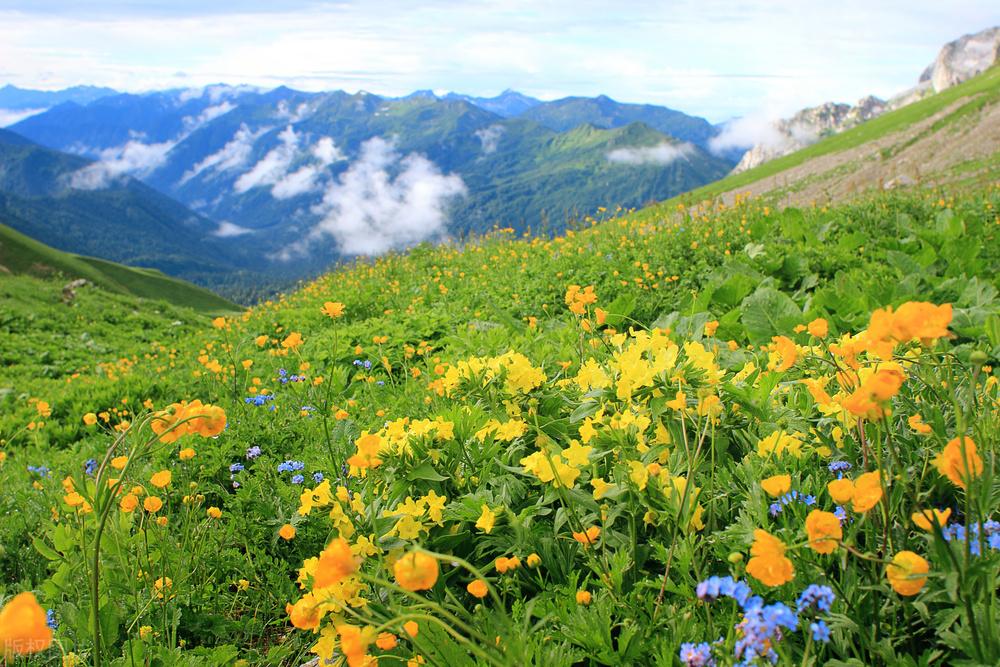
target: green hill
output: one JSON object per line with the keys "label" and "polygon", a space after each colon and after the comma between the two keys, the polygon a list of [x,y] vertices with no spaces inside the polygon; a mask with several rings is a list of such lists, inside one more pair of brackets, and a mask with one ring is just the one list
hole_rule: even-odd
{"label": "green hill", "polygon": [[842,133],[830,136],[806,148],[741,173],[731,175],[666,201],[668,207],[679,202],[691,203],[723,196],[730,200],[735,193],[776,194],[795,204],[842,199],[876,189],[920,184],[927,185],[959,184],[980,187],[996,180],[1000,173],[1000,138],[995,131],[1000,113],[1000,65],[965,82],[870,120]]}
{"label": "green hill", "polygon": [[62,252],[20,233],[0,222],[0,282],[12,275],[27,275],[44,278],[60,277],[66,281],[82,278],[107,291],[189,307],[200,312],[218,314],[239,311],[240,307],[208,290],[166,275],[157,270],[125,266],[105,260]]}

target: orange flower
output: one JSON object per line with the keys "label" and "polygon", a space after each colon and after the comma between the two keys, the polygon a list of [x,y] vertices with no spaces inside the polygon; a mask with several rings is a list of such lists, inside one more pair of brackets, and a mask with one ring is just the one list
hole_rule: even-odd
{"label": "orange flower", "polygon": [[596,526],[592,526],[587,528],[585,532],[573,532],[573,538],[578,542],[582,544],[586,547],[596,543],[599,538],[602,530]]}
{"label": "orange flower", "polygon": [[378,457],[382,444],[381,438],[376,434],[364,434],[354,442],[357,449],[356,453],[346,460],[349,465],[359,468],[377,467],[383,462]]}
{"label": "orange flower", "polygon": [[912,596],[917,594],[925,585],[927,578],[920,575],[926,575],[929,571],[929,564],[924,558],[911,551],[901,551],[894,556],[886,571],[887,577],[893,589],[899,594],[905,596]]}
{"label": "orange flower", "polygon": [[847,503],[852,499],[854,492],[854,483],[850,480],[846,478],[842,478],[828,482],[827,489],[834,502],[841,504]]}
{"label": "orange flower", "polygon": [[892,341],[902,344],[918,338],[924,344],[928,344],[935,339],[948,336],[947,328],[952,318],[952,306],[948,304],[937,306],[927,302],[909,302],[902,305],[894,313],[891,307],[877,310],[872,313],[868,329],[868,336],[877,341]]}
{"label": "orange flower", "polygon": [[304,341],[300,333],[296,332],[291,332],[281,343],[282,347],[288,349],[295,349],[302,345]]}
{"label": "orange flower", "polygon": [[851,499],[853,510],[860,513],[866,512],[876,505],[881,500],[883,493],[880,482],[880,473],[877,471],[861,474],[854,482],[854,491]]}
{"label": "orange flower", "polygon": [[367,648],[375,639],[375,630],[371,625],[361,628],[348,624],[339,624],[335,625],[340,641],[340,648],[345,657],[348,667],[363,667],[368,663]]}
{"label": "orange flower", "polygon": [[192,459],[197,454],[193,448],[184,448],[179,451],[178,455],[180,460],[184,461]]}
{"label": "orange flower", "polygon": [[780,539],[761,529],[755,529],[754,534],[755,540],[751,548],[751,557],[747,565],[747,573],[768,586],[777,586],[785,583],[794,578],[794,567],[791,561],[784,555],[786,546]]}
{"label": "orange flower", "polygon": [[145,510],[151,513],[155,513],[162,509],[163,503],[161,499],[155,496],[150,496],[144,499],[143,504]]}
{"label": "orange flower", "polygon": [[581,590],[576,593],[576,601],[578,604],[586,606],[591,604],[592,599],[592,595],[589,591],[585,590]]}
{"label": "orange flower", "polygon": [[779,372],[786,371],[794,365],[798,355],[798,349],[794,342],[790,339],[784,336],[774,336],[772,339],[775,351],[780,355],[781,359],[775,370]]}
{"label": "orange flower", "polygon": [[910,516],[913,523],[923,530],[929,532],[933,532],[935,526],[945,527],[951,515],[951,509],[948,508],[943,511],[935,509],[926,509],[919,512],[915,512]]}
{"label": "orange flower", "polygon": [[485,597],[488,592],[488,586],[486,582],[480,579],[478,579],[467,584],[467,591],[475,597],[480,599]]}
{"label": "orange flower", "polygon": [[0,611],[0,653],[6,661],[14,656],[42,652],[52,644],[52,630],[48,627],[46,613],[38,603],[33,593],[23,592],[12,598]]}
{"label": "orange flower", "polygon": [[213,437],[218,435],[225,429],[227,421],[225,411],[220,407],[212,405],[206,405],[201,407],[197,414],[187,425],[190,432],[198,434],[204,437]]}
{"label": "orange flower", "polygon": [[809,547],[821,554],[830,554],[837,548],[839,540],[843,537],[842,529],[839,519],[832,513],[819,510],[812,510],[806,518],[805,525],[809,540]]}
{"label": "orange flower", "polygon": [[927,434],[932,431],[932,427],[928,424],[924,423],[920,414],[914,414],[908,418],[907,422],[913,431],[919,434]]}
{"label": "orange flower", "polygon": [[414,621],[409,621],[403,624],[404,631],[412,638],[414,638],[418,635],[419,629],[419,625]]}
{"label": "orange flower", "polygon": [[517,569],[521,564],[519,557],[515,556],[510,558],[504,557],[498,557],[495,561],[495,566],[499,574],[502,574]]}
{"label": "orange flower", "polygon": [[437,560],[431,556],[422,552],[412,551],[398,559],[394,565],[394,573],[397,583],[403,588],[410,591],[426,590],[432,588],[438,579],[439,569]]}
{"label": "orange flower", "polygon": [[296,533],[296,528],[290,524],[285,523],[279,530],[278,533],[281,538],[287,541],[291,540],[295,537]]}
{"label": "orange flower", "polygon": [[304,630],[314,630],[318,628],[320,623],[320,613],[318,603],[313,593],[307,593],[293,605],[289,604],[286,605],[286,612],[289,616],[294,627]]}
{"label": "orange flower", "polygon": [[397,646],[398,640],[394,634],[387,632],[383,632],[378,635],[375,643],[378,648],[386,651],[391,650]]}
{"label": "orange flower", "polygon": [[789,491],[791,487],[791,476],[786,474],[784,475],[776,475],[762,480],[761,485],[762,489],[771,497],[778,497]]}
{"label": "orange flower", "polygon": [[359,563],[357,558],[353,553],[347,540],[342,537],[338,537],[330,542],[321,554],[319,559],[314,577],[314,588],[318,589],[327,587],[338,583],[357,571]]}
{"label": "orange flower", "polygon": [[345,308],[344,304],[340,302],[334,302],[326,301],[321,311],[321,312],[332,319],[336,319],[340,317],[344,314]]}
{"label": "orange flower", "polygon": [[828,334],[828,323],[826,319],[822,318],[818,318],[813,320],[809,323],[807,327],[809,334],[817,338],[825,338]]}
{"label": "orange flower", "polygon": [[134,495],[130,493],[124,496],[120,502],[120,509],[127,513],[133,512],[139,505],[138,498]]}
{"label": "orange flower", "polygon": [[152,475],[150,482],[153,486],[160,488],[164,488],[170,484],[172,479],[172,473],[167,470],[162,470]]}
{"label": "orange flower", "polygon": [[934,462],[940,473],[945,476],[956,485],[963,489],[967,489],[967,482],[981,475],[983,471],[983,463],[977,452],[977,448],[975,443],[968,435],[961,438],[955,438],[949,441],[940,455],[935,458]]}

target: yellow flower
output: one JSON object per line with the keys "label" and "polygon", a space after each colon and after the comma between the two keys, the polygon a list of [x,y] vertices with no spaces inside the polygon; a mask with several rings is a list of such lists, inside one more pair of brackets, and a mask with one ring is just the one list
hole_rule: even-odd
{"label": "yellow flower", "polygon": [[475,524],[477,528],[488,534],[491,533],[496,521],[496,515],[486,504],[482,504],[482,513]]}
{"label": "yellow flower", "polygon": [[164,488],[170,484],[172,479],[172,473],[167,470],[162,470],[152,475],[149,482],[154,486],[160,488]]}
{"label": "yellow flower", "polygon": [[929,532],[933,532],[936,525],[945,528],[951,515],[951,509],[948,508],[943,511],[935,509],[927,509],[920,512],[916,512],[911,515],[911,519],[913,523],[923,530]]}
{"label": "yellow flower", "polygon": [[747,564],[746,572],[767,586],[776,586],[786,583],[794,578],[794,567],[792,563],[785,555],[786,546],[780,539],[761,529],[755,529],[754,535],[755,540],[751,548],[751,557]]}
{"label": "yellow flower", "polygon": [[161,599],[164,598],[164,591],[172,588],[172,579],[168,577],[160,577],[154,583],[154,589],[157,593],[157,597]]}
{"label": "yellow flower", "polygon": [[180,450],[178,454],[180,460],[185,461],[192,459],[196,454],[195,450],[189,447]]}
{"label": "yellow flower", "polygon": [[528,556],[526,560],[527,566],[533,568],[539,566],[541,563],[541,558],[537,553],[533,553]]}
{"label": "yellow flower", "polygon": [[488,592],[488,586],[486,582],[480,579],[478,579],[467,584],[467,591],[475,597],[480,599],[485,597]]}
{"label": "yellow flower", "polygon": [[220,316],[212,320],[212,324],[214,328],[221,329],[225,329],[227,323],[225,317]]}
{"label": "yellow flower", "polygon": [[46,613],[38,603],[32,592],[22,592],[6,603],[0,612],[0,655],[6,660],[18,655],[24,655],[36,653],[46,650],[52,644],[52,630],[48,627]]}
{"label": "yellow flower", "polygon": [[438,579],[439,569],[437,560],[431,556],[422,552],[414,551],[401,557],[394,565],[394,573],[397,583],[403,588],[410,591],[426,590],[432,588]]}
{"label": "yellow flower", "polygon": [[776,475],[762,480],[761,485],[762,489],[771,497],[778,497],[788,492],[791,487],[791,477],[787,474],[782,475]]}
{"label": "yellow flower", "polygon": [[295,537],[296,533],[295,527],[290,524],[285,523],[279,530],[278,533],[281,538],[287,541],[291,540]]}
{"label": "yellow flower", "polygon": [[806,518],[805,525],[809,540],[809,547],[821,554],[829,554],[835,550],[843,536],[841,523],[835,514],[819,510],[812,510]]}
{"label": "yellow flower", "polygon": [[647,485],[649,477],[649,472],[645,465],[640,461],[629,461],[628,463],[630,471],[629,474],[631,480],[638,488],[641,491],[645,489]]}
{"label": "yellow flower", "polygon": [[211,506],[213,507],[208,508],[207,513],[208,516],[213,519],[220,519],[222,515],[221,509],[215,506]]}
{"label": "yellow flower", "polygon": [[757,449],[758,456],[763,457],[767,457],[771,455],[778,457],[787,452],[797,458],[801,458],[801,453],[802,441],[794,435],[785,433],[781,431],[775,431],[758,442]]}
{"label": "yellow flower", "polygon": [[925,585],[927,578],[920,575],[926,575],[929,571],[929,564],[924,558],[911,551],[901,551],[894,556],[886,571],[887,577],[893,589],[902,596],[912,596],[917,594]]}
{"label": "yellow flower", "polygon": [[575,597],[578,604],[586,606],[591,604],[592,599],[592,595],[589,591],[585,590],[578,590]]}
{"label": "yellow flower", "polygon": [[949,441],[939,456],[935,458],[934,462],[939,472],[960,488],[966,489],[968,481],[981,475],[983,471],[983,463],[977,452],[977,448],[975,443],[968,435],[961,438],[955,438]]}
{"label": "yellow flower", "polygon": [[97,423],[97,415],[91,411],[90,413],[86,413],[83,417],[83,421],[85,425],[89,426],[93,425]]}
{"label": "yellow flower", "polygon": [[282,348],[294,350],[302,345],[304,341],[300,333],[296,332],[292,332],[281,342]]}
{"label": "yellow flower", "polygon": [[39,401],[36,405],[37,413],[42,417],[47,418],[51,416],[51,409],[50,404],[44,401]]}
{"label": "yellow flower", "polygon": [[608,490],[614,486],[599,477],[595,477],[589,482],[593,488],[593,497],[596,501],[603,497]]}
{"label": "yellow flower", "polygon": [[114,458],[110,461],[112,467],[118,470],[123,470],[129,460],[127,456],[119,456]]}

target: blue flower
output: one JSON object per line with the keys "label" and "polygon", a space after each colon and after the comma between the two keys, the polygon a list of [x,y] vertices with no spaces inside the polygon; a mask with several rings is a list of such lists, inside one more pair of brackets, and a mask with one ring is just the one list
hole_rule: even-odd
{"label": "blue flower", "polygon": [[50,470],[45,466],[31,466],[27,466],[28,471],[36,474],[44,478],[48,478],[50,475]]}
{"label": "blue flower", "polygon": [[271,394],[258,394],[258,395],[247,397],[244,400],[246,404],[251,404],[259,407],[264,405],[269,401],[273,401],[275,397]]}
{"label": "blue flower", "polygon": [[782,512],[783,508],[782,504],[779,502],[774,502],[769,507],[769,513],[773,518]]}
{"label": "blue flower", "polygon": [[322,472],[315,472],[312,476],[313,479],[315,483],[320,483],[324,480],[324,476]]}
{"label": "blue flower", "polygon": [[86,461],[84,465],[85,474],[89,476],[93,476],[98,466],[98,463],[96,459],[91,458]]}
{"label": "blue flower", "polygon": [[836,597],[833,591],[830,587],[813,584],[803,590],[797,601],[797,608],[800,613],[806,610],[813,609],[823,612],[829,612]]}
{"label": "blue flower", "polygon": [[838,478],[842,477],[841,473],[848,471],[852,469],[852,465],[848,462],[844,461],[837,461],[831,462],[828,466],[829,472],[838,474]]}
{"label": "blue flower", "polygon": [[810,628],[813,640],[819,642],[830,642],[830,630],[823,620],[819,620],[810,624]]}
{"label": "blue flower", "polygon": [[263,453],[260,447],[255,445],[247,449],[246,458],[251,460],[258,457]]}
{"label": "blue flower", "polygon": [[304,468],[304,463],[300,461],[291,460],[287,460],[277,466],[277,472],[293,472],[301,470]]}
{"label": "blue flower", "polygon": [[59,629],[59,623],[56,617],[54,609],[48,609],[46,613],[46,620],[48,627],[54,631]]}
{"label": "blue flower", "polygon": [[680,649],[679,656],[682,663],[686,667],[708,667],[716,664],[711,655],[711,647],[708,643],[704,642],[697,644],[689,642],[682,644]]}
{"label": "blue flower", "polygon": [[244,470],[243,464],[239,463],[234,463],[230,465],[229,469],[231,473],[236,473],[240,472]]}
{"label": "blue flower", "polygon": [[302,484],[304,481],[304,476],[300,474],[296,474],[291,478],[291,482],[294,484]]}

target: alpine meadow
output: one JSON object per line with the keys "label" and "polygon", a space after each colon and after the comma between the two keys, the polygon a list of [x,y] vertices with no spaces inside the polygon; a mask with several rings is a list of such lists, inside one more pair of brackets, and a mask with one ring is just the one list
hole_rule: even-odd
{"label": "alpine meadow", "polygon": [[[433,1],[426,14],[386,3],[297,3],[262,10],[257,3],[109,3],[91,16],[55,0],[0,11],[0,24],[55,31],[46,46],[0,37],[11,84],[0,92],[0,263],[0,663],[67,667],[682,666],[994,666],[1000,663],[1000,32],[988,3],[960,2],[938,29],[915,30],[945,11],[927,2],[871,84],[894,96],[822,105],[823,81],[742,74],[710,86],[718,59],[669,72],[648,64],[646,46],[618,41],[603,9],[562,10],[567,29],[550,23],[550,3],[490,9]],[[794,8],[824,17],[811,50],[796,39],[756,48],[782,59],[798,48],[806,69],[857,20],[806,4]],[[862,73],[889,42],[831,65],[830,97],[855,94],[837,81]],[[328,53],[304,63],[291,43],[328,33],[367,58]],[[484,56],[434,43],[437,21],[481,37]],[[621,30],[679,29],[695,18],[665,19],[641,2]],[[757,119],[742,98],[755,88],[753,104],[787,93],[801,111]],[[610,58],[612,75],[583,57],[574,75],[564,61],[576,39]],[[460,77],[465,67],[521,86],[496,96]],[[749,26],[805,19],[741,6],[730,10]],[[658,79],[718,123],[662,105]],[[653,104],[620,103],[638,75]],[[434,85],[405,96],[365,93],[369,81],[408,90]],[[726,37],[724,1],[701,18]],[[516,48],[496,44],[481,23],[492,20]],[[911,51],[920,63],[937,56],[922,75],[907,69]],[[939,39],[963,17],[970,35]],[[163,39],[205,48],[181,54]],[[412,49],[424,72],[401,60]]]}

